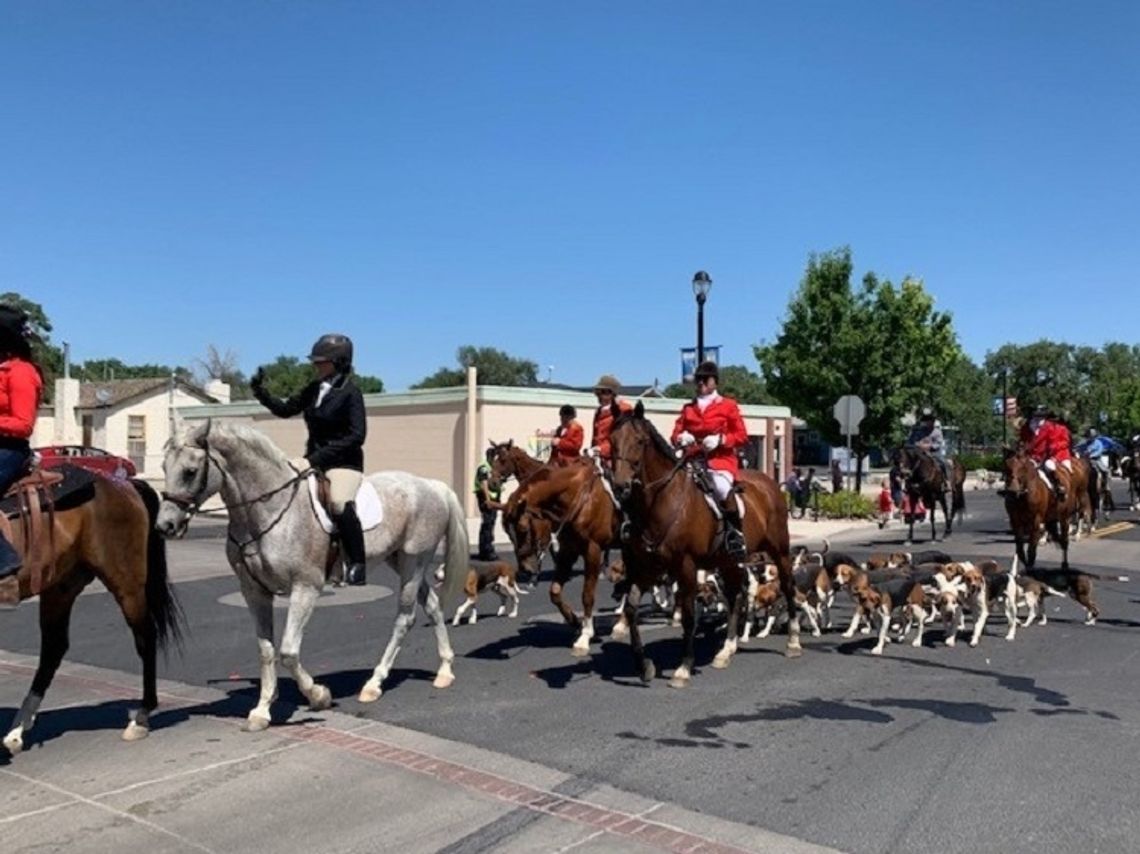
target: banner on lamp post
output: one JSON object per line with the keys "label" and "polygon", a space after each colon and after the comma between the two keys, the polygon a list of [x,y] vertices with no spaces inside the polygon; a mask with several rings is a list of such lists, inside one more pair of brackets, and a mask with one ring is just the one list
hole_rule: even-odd
{"label": "banner on lamp post", "polygon": [[[682,379],[682,383],[692,383],[697,365],[697,348],[680,348]],[[721,345],[704,346],[704,360],[714,362],[719,366],[720,360],[719,356]]]}

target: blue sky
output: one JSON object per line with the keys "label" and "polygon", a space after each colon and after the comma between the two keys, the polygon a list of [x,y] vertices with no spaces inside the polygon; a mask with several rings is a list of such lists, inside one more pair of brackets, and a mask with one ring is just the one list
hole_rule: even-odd
{"label": "blue sky", "polygon": [[282,353],[303,355],[320,332],[344,331],[357,341],[357,367],[399,390],[453,360],[457,345],[490,345],[538,362],[555,381],[586,384],[608,371],[628,382],[677,379],[680,347],[696,343],[692,273],[706,268],[715,280],[706,311],[706,343],[724,345],[722,362],[755,365],[750,345],[774,336],[810,253],[850,244],[859,274],[918,275],[954,319],[963,346],[976,360],[1003,343],[1053,337],[1077,343],[1138,342],[1140,243],[1140,4],[1038,2],[431,2],[59,3],[30,1],[0,3],[0,288],[40,301],[77,360],[114,355],[131,362],[190,363],[211,345],[235,351],[246,372]]}

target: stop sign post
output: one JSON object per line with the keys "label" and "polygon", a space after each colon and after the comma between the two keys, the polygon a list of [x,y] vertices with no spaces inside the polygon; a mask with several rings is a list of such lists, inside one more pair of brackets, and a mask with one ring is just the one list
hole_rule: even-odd
{"label": "stop sign post", "polygon": [[833,407],[833,415],[840,425],[842,434],[846,434],[848,454],[848,477],[850,477],[850,463],[852,447],[851,436],[859,434],[859,425],[865,416],[866,412],[866,407],[863,401],[856,395],[851,394],[842,396]]}

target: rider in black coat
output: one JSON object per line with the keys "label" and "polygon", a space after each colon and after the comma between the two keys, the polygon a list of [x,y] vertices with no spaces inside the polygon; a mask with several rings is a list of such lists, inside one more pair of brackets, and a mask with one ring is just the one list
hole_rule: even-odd
{"label": "rider in black coat", "polygon": [[281,400],[264,389],[265,371],[260,367],[251,380],[251,389],[258,401],[279,417],[290,417],[302,412],[308,429],[305,457],[308,463],[328,477],[330,509],[339,532],[346,563],[345,581],[353,585],[365,584],[365,551],[361,526],[356,511],[354,498],[363,478],[363,445],[366,434],[366,420],[362,393],[351,379],[353,350],[351,341],[344,335],[326,334],[315,343],[309,357],[319,376],[291,398]]}

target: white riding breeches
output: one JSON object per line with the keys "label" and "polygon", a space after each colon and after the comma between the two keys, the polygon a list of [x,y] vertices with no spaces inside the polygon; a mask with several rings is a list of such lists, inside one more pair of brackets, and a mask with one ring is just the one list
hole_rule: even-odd
{"label": "white riding breeches", "polygon": [[711,469],[708,471],[712,478],[712,482],[717,496],[720,501],[724,502],[732,489],[734,483],[734,479],[731,473],[719,470]]}
{"label": "white riding breeches", "polygon": [[[1050,458],[1045,461],[1044,466],[1050,473],[1055,473],[1057,466],[1057,462],[1054,458]],[[1067,472],[1072,473],[1072,464],[1071,459],[1066,459],[1061,462],[1061,464]]]}

